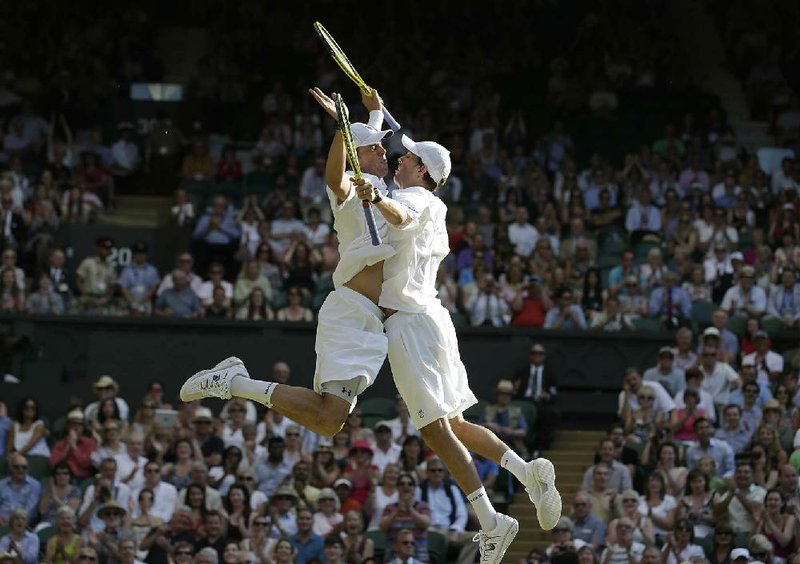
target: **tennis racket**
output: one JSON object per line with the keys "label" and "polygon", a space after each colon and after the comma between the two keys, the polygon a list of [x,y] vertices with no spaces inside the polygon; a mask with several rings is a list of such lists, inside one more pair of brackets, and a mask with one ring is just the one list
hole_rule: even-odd
{"label": "tennis racket", "polygon": [[[372,90],[366,83],[350,62],[348,58],[331,35],[320,22],[314,22],[314,29],[324,44],[334,60],[344,72],[367,96],[371,96]],[[400,125],[391,114],[384,105],[383,110],[384,117],[390,128],[395,132],[399,131]]]}
{"label": "tennis racket", "polygon": [[[347,158],[354,173],[354,179],[361,180],[362,176],[356,150],[350,129],[349,114],[348,110],[342,98],[338,93],[333,95],[339,126],[342,134]],[[373,246],[379,246],[382,242],[376,226],[374,217],[370,202],[367,200],[362,200],[362,205],[371,240]]]}

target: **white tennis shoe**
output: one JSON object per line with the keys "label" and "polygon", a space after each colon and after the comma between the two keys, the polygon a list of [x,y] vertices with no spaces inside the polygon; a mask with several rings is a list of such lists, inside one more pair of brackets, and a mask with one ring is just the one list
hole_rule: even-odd
{"label": "white tennis shoe", "polygon": [[250,379],[249,374],[242,361],[236,357],[229,357],[212,368],[198,372],[189,378],[183,385],[180,391],[180,397],[182,401],[189,402],[211,397],[216,397],[226,400],[231,399],[231,382],[235,376],[239,376]]}
{"label": "white tennis shoe", "polygon": [[486,532],[482,531],[473,537],[473,541],[479,542],[480,564],[500,564],[505,553],[511,543],[517,534],[519,529],[519,524],[517,520],[504,514],[497,513],[496,517],[497,521],[496,527],[492,531]]}
{"label": "white tennis shoe", "polygon": [[525,486],[530,499],[537,509],[537,518],[542,529],[548,531],[555,527],[562,515],[562,499],[555,485],[555,468],[550,460],[543,458],[538,458],[527,463],[525,470],[526,477]]}

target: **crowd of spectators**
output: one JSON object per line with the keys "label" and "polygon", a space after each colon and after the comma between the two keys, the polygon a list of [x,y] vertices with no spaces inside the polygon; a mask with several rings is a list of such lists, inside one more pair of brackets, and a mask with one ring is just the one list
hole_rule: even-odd
{"label": "crowd of spectators", "polygon": [[[216,563],[321,564],[387,562],[474,562],[478,546],[473,541],[478,525],[461,491],[447,475],[443,463],[425,446],[401,398],[395,404],[359,402],[341,432],[331,439],[317,435],[271,409],[237,398],[226,403],[217,415],[198,402],[169,404],[162,383],[150,382],[142,399],[125,394],[114,377],[103,375],[92,384],[97,400],[87,405],[73,399],[64,414],[41,415],[36,398],[23,398],[15,408],[0,402],[0,556],[19,564],[48,563]],[[504,381],[498,387],[498,401],[472,415],[498,431],[515,435],[525,449],[527,423],[519,408],[508,404],[518,386]],[[476,455],[475,461],[485,485],[500,498],[509,492],[498,484],[499,465]],[[276,382],[289,383],[292,371],[285,362],[276,362],[271,373]],[[369,427],[362,409],[371,409]]]}

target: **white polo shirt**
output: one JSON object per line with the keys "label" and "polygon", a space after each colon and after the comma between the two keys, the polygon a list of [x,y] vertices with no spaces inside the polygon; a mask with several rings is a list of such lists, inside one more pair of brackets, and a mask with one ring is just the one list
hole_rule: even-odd
{"label": "white polo shirt", "polygon": [[738,375],[729,364],[717,361],[712,372],[708,373],[702,365],[697,365],[704,377],[701,383],[701,388],[712,396],[714,403],[723,405],[728,403],[729,399],[731,383],[739,379]]}
{"label": "white polo shirt", "polygon": [[393,200],[404,206],[411,219],[403,226],[389,226],[389,243],[396,249],[396,254],[384,262],[384,282],[379,302],[380,306],[406,312],[417,313],[428,311],[432,307],[441,307],[435,284],[438,268],[442,260],[449,252],[449,243],[445,220],[447,209],[446,205],[430,191],[420,186],[415,186],[393,191]]}
{"label": "white polo shirt", "polygon": [[775,372],[782,373],[784,368],[784,358],[770,349],[766,354],[763,363],[756,364],[756,352],[751,353],[743,357],[743,363],[753,361],[757,371],[757,383],[764,385],[770,385],[769,372]]}
{"label": "white polo shirt", "polygon": [[[335,288],[344,284],[366,267],[386,259],[394,254],[394,249],[387,243],[388,235],[388,225],[381,212],[373,211],[376,226],[382,241],[381,245],[373,246],[361,202],[356,196],[355,189],[351,188],[346,199],[340,203],[335,193],[328,187],[327,192],[334,218],[334,228],[338,236],[340,260],[332,276]],[[387,197],[387,188],[385,182],[376,176],[364,172],[363,177],[375,186],[383,197]],[[352,170],[345,173],[349,178],[353,176]]]}
{"label": "white polo shirt", "polygon": [[731,313],[731,315],[747,316],[751,313],[744,308],[749,307],[757,312],[762,313],[766,312],[767,300],[766,294],[762,288],[754,285],[747,293],[743,293],[740,284],[736,284],[727,290],[724,296],[720,307]]}

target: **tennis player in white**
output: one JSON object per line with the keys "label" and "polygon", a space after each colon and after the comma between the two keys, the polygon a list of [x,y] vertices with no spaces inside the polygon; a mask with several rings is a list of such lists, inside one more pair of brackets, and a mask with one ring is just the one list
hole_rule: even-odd
{"label": "tennis player in white", "polygon": [[[339,243],[340,261],[333,274],[334,291],[328,295],[319,312],[315,346],[317,356],[313,389],[298,387],[251,379],[242,361],[234,356],[226,359],[213,368],[199,372],[185,382],[179,395],[184,402],[210,397],[228,399],[232,396],[246,398],[273,408],[308,429],[330,437],[341,430],[359,395],[374,382],[387,354],[387,340],[383,326],[384,315],[378,305],[383,277],[383,261],[396,252],[388,243],[373,247],[366,225],[361,201],[357,200],[351,171],[345,171],[346,157],[341,132],[337,130],[328,155],[326,171],[329,198]],[[383,120],[382,103],[376,90],[370,96],[362,95],[362,101],[369,111],[369,124],[353,123],[351,129],[364,179],[374,190],[386,196],[387,190],[383,178],[389,171],[382,139],[393,132],[380,130]],[[316,87],[309,92],[333,119],[337,119],[334,101]],[[388,238],[387,225],[381,214],[376,214],[375,222],[383,241]]]}
{"label": "tennis player in white", "polygon": [[399,159],[394,179],[399,188],[387,200],[377,188],[364,183],[356,189],[359,198],[370,200],[390,225],[389,241],[397,253],[384,262],[384,281],[379,303],[386,313],[385,325],[389,341],[388,354],[396,386],[408,406],[410,415],[426,442],[444,461],[453,477],[466,493],[481,523],[480,535],[482,562],[499,562],[518,529],[517,521],[493,511],[467,450],[472,450],[502,464],[523,483],[536,507],[540,524],[546,531],[554,527],[561,515],[561,498],[555,487],[555,472],[551,462],[543,458],[527,463],[488,429],[466,422],[462,415],[464,410],[478,402],[469,387],[466,371],[459,354],[456,334],[449,314],[437,297],[435,281],[440,262],[450,252],[445,221],[447,208],[433,192],[445,183],[451,169],[449,152],[439,144],[431,142],[416,143],[404,135],[401,141],[409,153]]}

